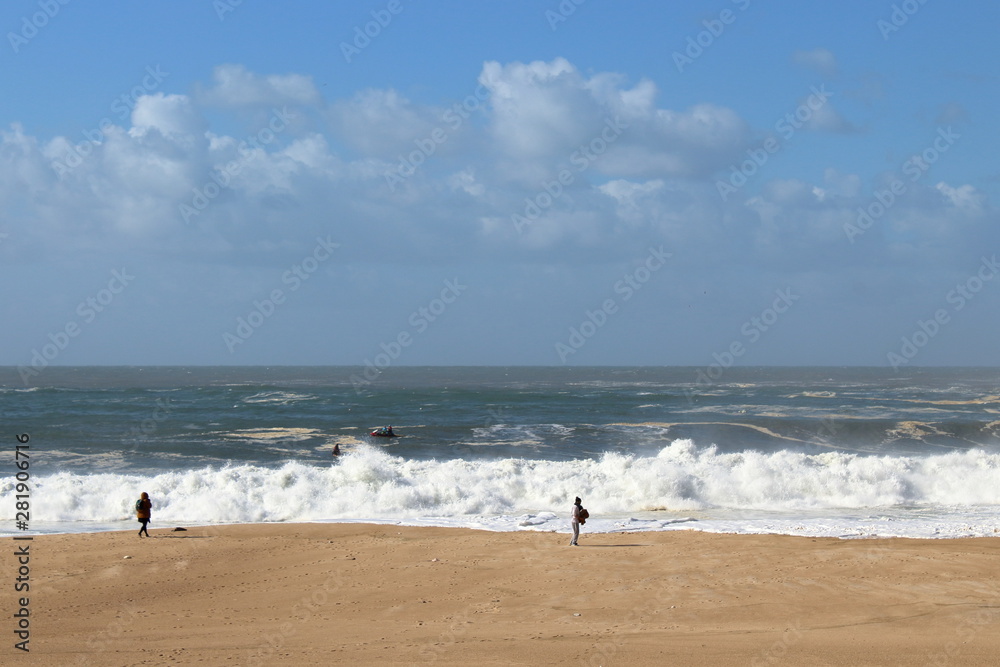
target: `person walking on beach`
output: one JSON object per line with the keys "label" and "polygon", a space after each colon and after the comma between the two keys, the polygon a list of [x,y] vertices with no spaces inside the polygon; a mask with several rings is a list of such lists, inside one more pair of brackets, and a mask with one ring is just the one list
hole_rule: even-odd
{"label": "person walking on beach", "polygon": [[150,520],[152,504],[147,493],[143,491],[139,500],[137,500],[135,505],[137,518],[141,525],[139,532],[139,538],[145,533],[146,537],[150,537],[146,526]]}
{"label": "person walking on beach", "polygon": [[573,532],[573,536],[569,546],[578,546],[579,527],[585,520],[582,515],[583,510],[580,497],[576,497],[572,508],[571,525]]}

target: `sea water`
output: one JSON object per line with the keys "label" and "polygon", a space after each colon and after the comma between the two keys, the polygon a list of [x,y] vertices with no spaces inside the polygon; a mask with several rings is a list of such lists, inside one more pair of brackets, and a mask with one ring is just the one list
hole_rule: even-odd
{"label": "sea water", "polygon": [[[133,504],[142,490],[152,496],[154,527],[250,522],[367,522],[566,532],[573,497],[580,496],[591,514],[584,532],[688,530],[849,537],[951,537],[1000,535],[1000,369],[753,368],[476,368],[394,367],[367,378],[362,369],[342,367],[49,367],[25,379],[16,368],[0,368],[0,404],[10,473],[0,480],[0,535],[16,534],[15,435],[30,435],[30,532],[81,532],[135,528]],[[370,438],[370,430],[390,423],[401,438]]]}

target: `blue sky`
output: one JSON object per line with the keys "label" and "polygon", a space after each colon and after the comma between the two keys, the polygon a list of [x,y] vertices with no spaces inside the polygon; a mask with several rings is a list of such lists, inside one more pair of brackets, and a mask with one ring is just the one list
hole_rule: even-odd
{"label": "blue sky", "polygon": [[330,364],[388,366],[428,364],[691,365],[722,375],[727,365],[999,365],[1000,278],[997,274],[1000,114],[994,32],[1000,8],[935,2],[766,3],[750,0],[680,3],[642,2],[256,2],[84,3],[77,0],[12,0],[1,7],[0,240],[2,363],[23,367],[29,380],[50,364]]}

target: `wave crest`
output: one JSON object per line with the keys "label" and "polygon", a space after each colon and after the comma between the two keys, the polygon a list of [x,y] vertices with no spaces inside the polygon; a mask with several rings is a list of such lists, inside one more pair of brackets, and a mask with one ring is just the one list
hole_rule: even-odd
{"label": "wave crest", "polygon": [[[608,452],[596,460],[544,461],[519,459],[418,461],[391,455],[376,447],[359,446],[328,467],[289,462],[278,468],[248,465],[211,467],[146,476],[108,473],[81,475],[66,472],[34,478],[32,519],[42,521],[120,521],[131,517],[134,500],[142,490],[149,492],[154,502],[154,521],[189,523],[354,520],[417,520],[438,517],[460,520],[478,517],[566,511],[574,495],[579,495],[597,512],[609,514],[661,510],[686,511],[718,508],[771,511],[918,506],[986,506],[1000,504],[1000,455],[976,450],[918,457],[860,455],[841,452],[806,454],[794,451],[721,453],[714,447],[698,447],[690,440],[676,440],[649,458]],[[0,482],[3,508],[14,508],[14,481]]]}

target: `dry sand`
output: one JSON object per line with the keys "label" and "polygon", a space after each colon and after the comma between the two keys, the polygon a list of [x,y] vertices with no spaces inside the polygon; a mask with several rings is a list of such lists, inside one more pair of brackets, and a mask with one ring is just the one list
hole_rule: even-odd
{"label": "dry sand", "polygon": [[514,533],[354,524],[273,524],[191,528],[186,533],[154,528],[151,539],[138,539],[134,531],[37,537],[29,543],[3,539],[5,554],[30,544],[30,654],[15,649],[17,557],[6,555],[2,665],[251,665],[406,664],[473,665],[1000,665],[1000,539],[918,540],[845,540],[779,536],[716,535],[689,531],[630,534],[582,534],[580,548],[567,547],[567,534]]}

